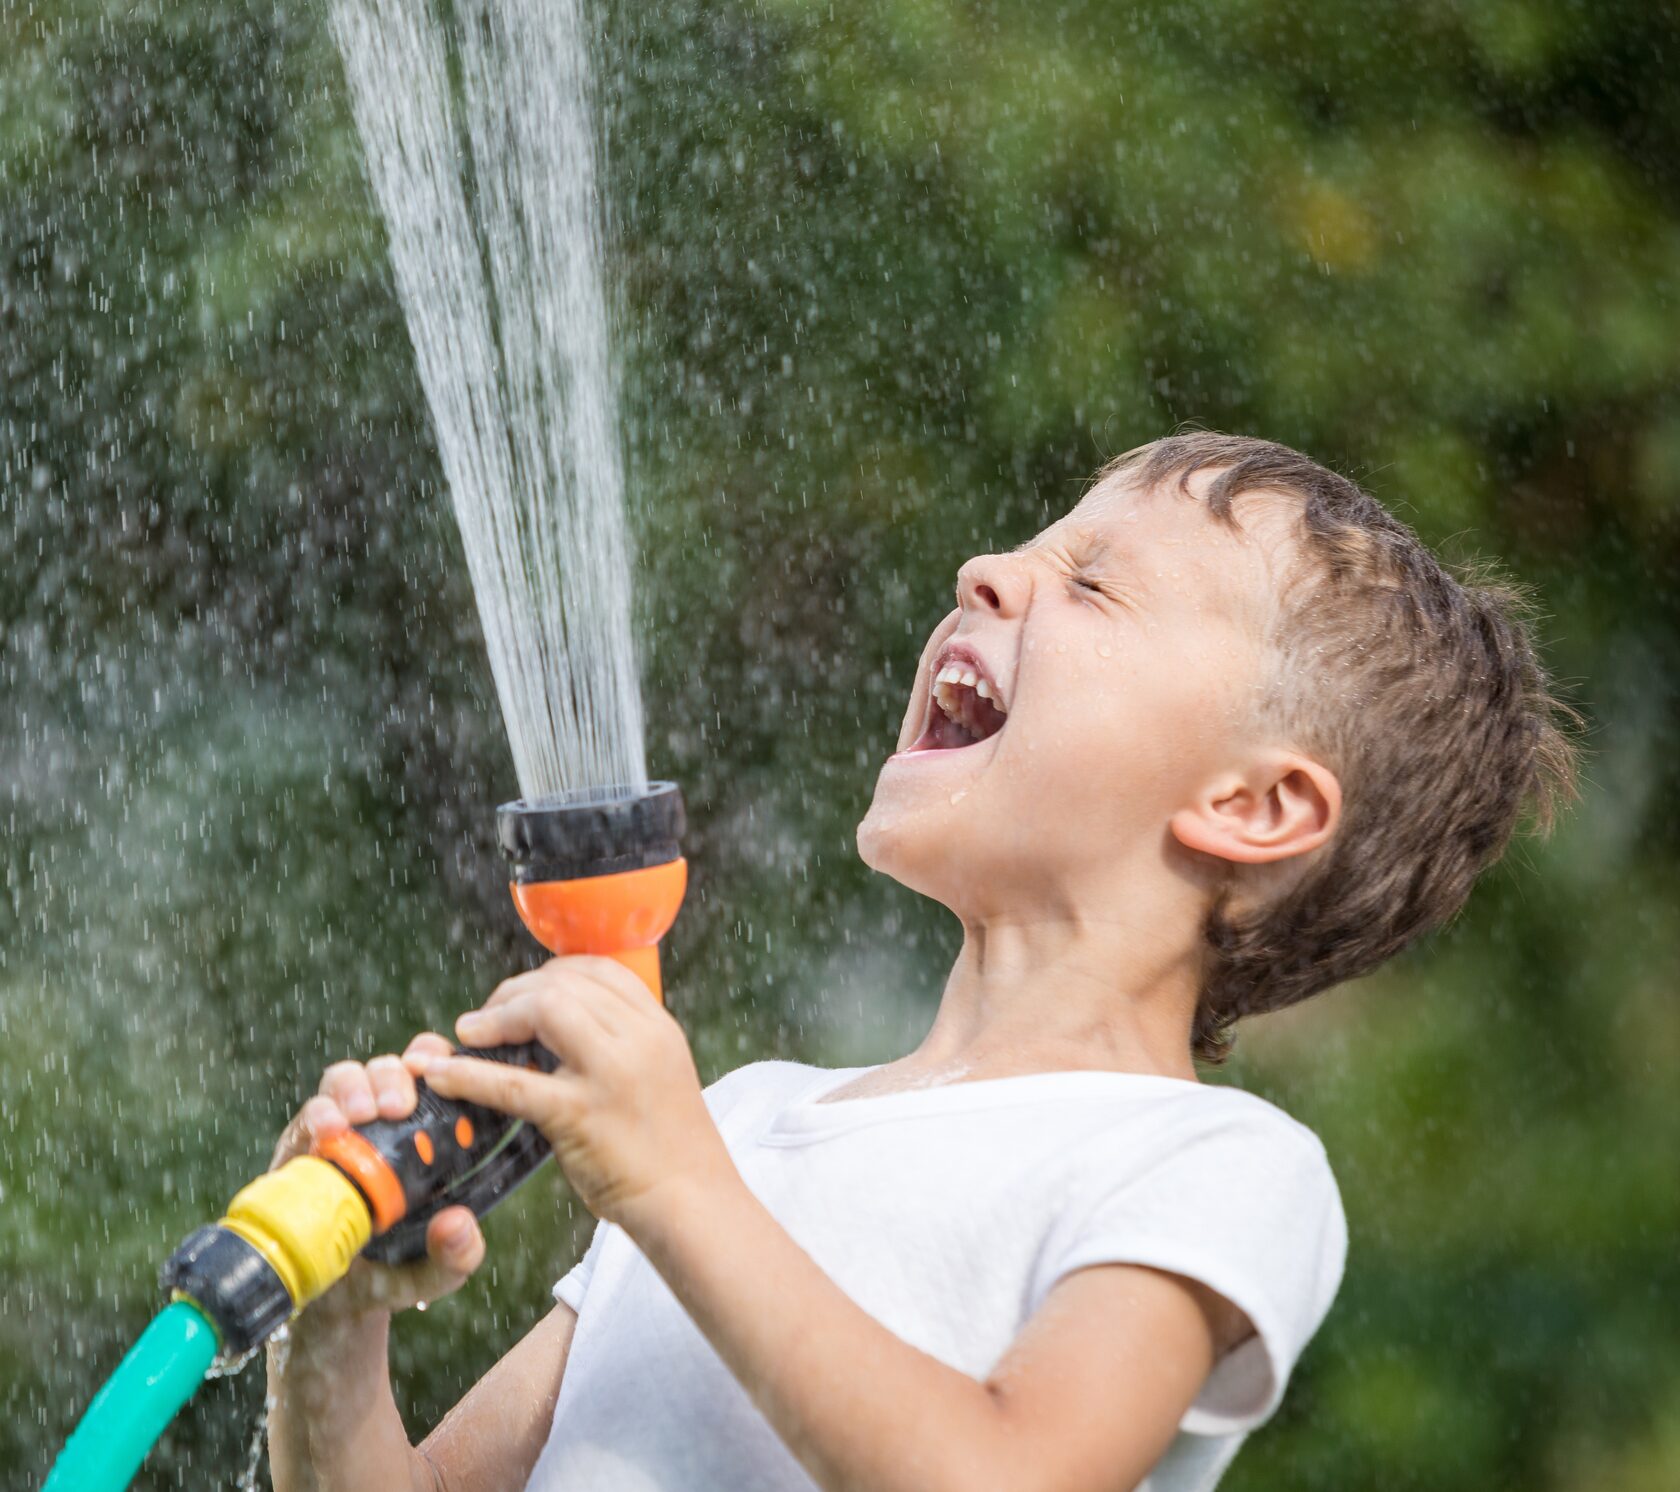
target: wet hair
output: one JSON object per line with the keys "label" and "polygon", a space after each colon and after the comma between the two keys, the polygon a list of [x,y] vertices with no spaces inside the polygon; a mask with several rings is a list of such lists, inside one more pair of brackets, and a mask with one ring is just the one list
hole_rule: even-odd
{"label": "wet hair", "polygon": [[1262,723],[1337,773],[1343,792],[1342,817],[1330,841],[1308,855],[1291,883],[1252,905],[1239,905],[1236,866],[1215,898],[1204,924],[1206,957],[1191,1040],[1197,1057],[1216,1063],[1228,1055],[1234,1023],[1249,1015],[1281,1009],[1378,966],[1416,938],[1454,918],[1480,873],[1498,859],[1520,826],[1549,831],[1558,808],[1575,795],[1579,716],[1557,697],[1537,654],[1532,610],[1524,592],[1484,567],[1452,569],[1361,487],[1286,446],[1260,440],[1199,431],[1158,440],[1117,457],[1098,477],[1150,490],[1173,485],[1188,497],[1193,474],[1211,473],[1203,498],[1215,518],[1236,526],[1235,498],[1261,492],[1300,504],[1294,547],[1269,624],[1273,667],[1259,708]]}

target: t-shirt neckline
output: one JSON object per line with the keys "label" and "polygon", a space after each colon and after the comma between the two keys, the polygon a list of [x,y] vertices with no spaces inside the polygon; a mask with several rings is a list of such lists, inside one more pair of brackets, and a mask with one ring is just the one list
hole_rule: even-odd
{"label": "t-shirt neckline", "polygon": [[1225,1087],[1165,1075],[1089,1069],[1032,1073],[984,1079],[964,1080],[882,1094],[824,1102],[825,1096],[876,1067],[864,1066],[824,1071],[769,1118],[761,1137],[768,1144],[794,1144],[890,1120],[1041,1103],[1047,1099],[1074,1100],[1117,1097],[1120,1092],[1234,1091]]}

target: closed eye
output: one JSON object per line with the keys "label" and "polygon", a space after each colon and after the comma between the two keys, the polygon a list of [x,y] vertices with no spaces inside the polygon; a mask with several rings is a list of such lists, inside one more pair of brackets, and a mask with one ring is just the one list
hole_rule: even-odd
{"label": "closed eye", "polygon": [[1139,599],[1124,580],[1112,574],[1077,572],[1068,574],[1067,580],[1084,604],[1094,604],[1099,601],[1105,606],[1116,606],[1129,610],[1135,610]]}

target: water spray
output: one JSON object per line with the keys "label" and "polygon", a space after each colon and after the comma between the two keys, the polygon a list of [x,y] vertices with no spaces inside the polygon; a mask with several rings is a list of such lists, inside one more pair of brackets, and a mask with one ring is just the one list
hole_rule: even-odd
{"label": "water spray", "polygon": [[[173,1297],[93,1401],[48,1477],[44,1492],[96,1492],[126,1487],[152,1444],[216,1361],[237,1365],[346,1274],[359,1254],[389,1265],[422,1258],[428,1221],[444,1208],[463,1204],[481,1217],[531,1175],[551,1153],[535,1127],[471,1102],[443,1098],[420,1080],[414,1112],[401,1120],[377,1120],[337,1133],[237,1192],[220,1221],[191,1233],[165,1264],[161,1282]],[[498,839],[512,871],[511,895],[528,931],[551,953],[605,955],[625,965],[662,999],[658,944],[674,921],[685,893],[687,867],[679,846],[686,822],[680,790],[667,781],[639,790],[612,787],[502,805],[497,812]],[[538,1042],[456,1050],[550,1072],[558,1060]]]}

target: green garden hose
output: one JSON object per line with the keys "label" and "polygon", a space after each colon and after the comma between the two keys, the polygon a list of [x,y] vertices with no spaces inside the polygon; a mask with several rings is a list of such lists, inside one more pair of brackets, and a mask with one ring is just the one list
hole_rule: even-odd
{"label": "green garden hose", "polygon": [[218,1350],[218,1337],[206,1317],[191,1303],[180,1299],[159,1313],[95,1396],[47,1478],[42,1492],[118,1492],[127,1487],[153,1444],[202,1381]]}

